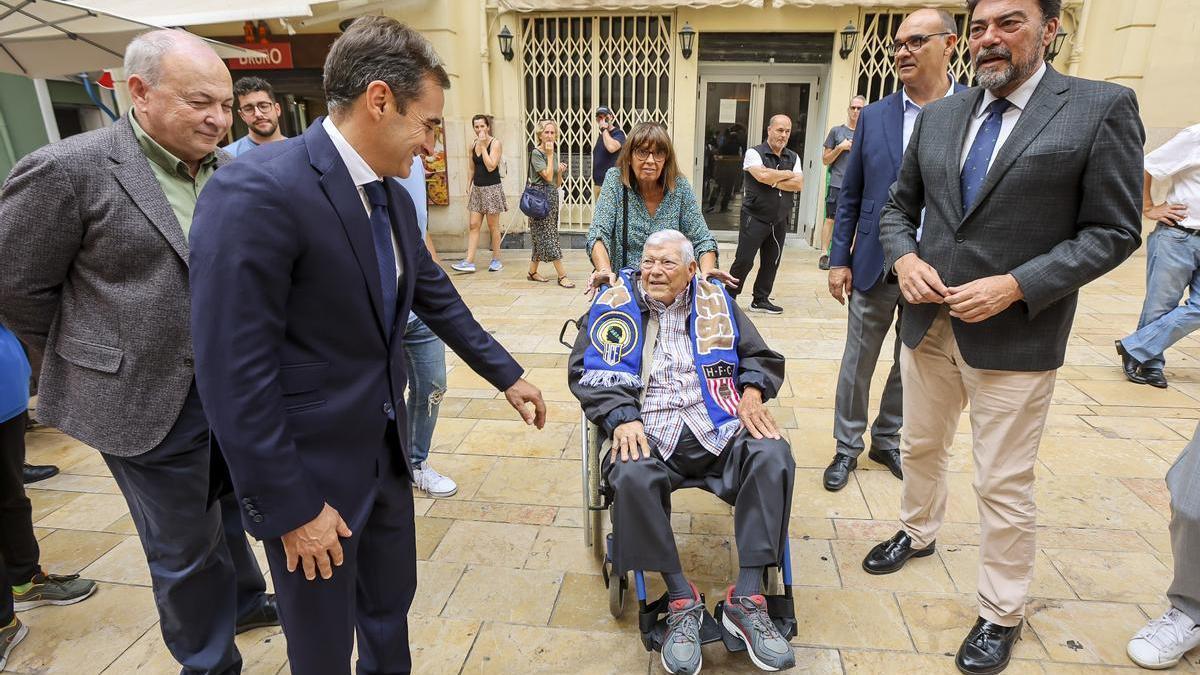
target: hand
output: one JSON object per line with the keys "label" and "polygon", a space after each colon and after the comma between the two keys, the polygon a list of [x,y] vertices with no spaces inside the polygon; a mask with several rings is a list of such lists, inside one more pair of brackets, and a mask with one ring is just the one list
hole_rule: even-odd
{"label": "hand", "polygon": [[547,141],[543,143],[542,149],[544,153],[549,154],[553,153],[556,144],[552,141]]}
{"label": "hand", "polygon": [[[539,430],[544,427],[546,416],[546,407],[540,390],[521,377],[517,382],[503,392],[510,406],[517,410],[527,425],[534,425]],[[533,411],[530,411],[526,405],[528,403],[533,403]]]}
{"label": "hand", "polygon": [[1161,222],[1169,222],[1173,224],[1177,224],[1182,220],[1186,218],[1188,214],[1188,210],[1186,206],[1181,204],[1173,204],[1165,203],[1152,206],[1143,210],[1143,215],[1148,219]]}
{"label": "hand", "polygon": [[849,299],[852,292],[852,270],[848,267],[830,267],[828,278],[828,289],[833,298],[843,305]]}
{"label": "hand", "polygon": [[649,459],[651,455],[648,443],[642,422],[637,419],[620,425],[615,428],[611,450],[611,461],[616,462],[619,450],[620,461],[624,462],[632,460],[636,461],[641,457]]}
{"label": "hand", "polygon": [[561,175],[565,175],[567,171],[567,164],[565,163],[560,162],[558,166],[559,166],[559,174]]}
{"label": "hand", "polygon": [[837,147],[844,151],[848,151],[851,150],[853,142],[852,139],[845,139],[840,143],[839,143]]}
{"label": "hand", "polygon": [[776,440],[781,438],[777,425],[770,412],[764,404],[761,391],[757,388],[752,386],[747,386],[742,394],[738,410],[738,416],[742,424],[755,439],[771,438]]}
{"label": "hand", "polygon": [[968,323],[976,323],[987,319],[1003,311],[1015,302],[1024,297],[1017,280],[1010,274],[985,277],[959,286],[947,288],[948,294],[943,300],[950,308],[950,316]]}
{"label": "hand", "polygon": [[734,277],[727,272],[716,268],[701,272],[704,280],[711,280],[715,279],[719,280],[729,287],[736,288],[740,285],[740,280]]}
{"label": "hand", "polygon": [[904,298],[911,304],[931,303],[936,304],[942,304],[944,296],[949,294],[936,270],[918,257],[916,253],[909,253],[897,260],[894,266]]}
{"label": "hand", "polygon": [[317,517],[308,523],[282,536],[282,542],[286,557],[286,565],[288,572],[295,572],[299,562],[303,567],[304,574],[307,580],[315,581],[317,570],[323,579],[330,579],[333,573],[332,568],[343,564],[344,557],[339,538],[349,538],[352,534],[351,530],[333,507],[326,503]]}
{"label": "hand", "polygon": [[588,284],[583,293],[590,297],[603,285],[611,285],[615,283],[616,279],[616,274],[611,270],[594,270],[589,277]]}

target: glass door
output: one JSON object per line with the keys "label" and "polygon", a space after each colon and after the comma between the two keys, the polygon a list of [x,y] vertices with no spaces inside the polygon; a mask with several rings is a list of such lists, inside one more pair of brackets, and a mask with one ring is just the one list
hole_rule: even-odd
{"label": "glass door", "polygon": [[696,191],[701,197],[701,206],[710,230],[737,230],[739,226],[740,198],[742,183],[742,162],[750,132],[752,85],[745,81],[707,81],[704,88],[702,178],[702,186]]}

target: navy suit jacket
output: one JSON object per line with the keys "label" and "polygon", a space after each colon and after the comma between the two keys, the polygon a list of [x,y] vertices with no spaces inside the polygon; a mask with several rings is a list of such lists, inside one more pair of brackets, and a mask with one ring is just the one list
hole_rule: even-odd
{"label": "navy suit jacket", "polygon": [[406,416],[403,404],[407,373],[402,335],[411,308],[473,369],[502,391],[521,377],[522,368],[475,320],[443,270],[432,261],[419,235],[413,203],[404,189],[385,180],[403,271],[393,326],[384,326],[381,287],[369,218],[347,169],[318,119],[302,136],[262,147],[215,173],[198,199],[191,231],[190,273],[196,381],[215,438],[228,463],[247,531],[259,538],[276,538],[312,520],[328,501],[355,531],[364,524],[385,470],[404,477],[410,473]]}
{"label": "navy suit jacket", "polygon": [[[896,181],[903,154],[903,119],[904,105],[900,90],[865,107],[861,112],[838,198],[829,262],[831,267],[851,267],[853,288],[864,291],[873,288],[883,275],[884,254],[879,238],[879,218],[883,207],[887,202],[891,185]],[[966,88],[955,81],[953,86],[955,93]]]}

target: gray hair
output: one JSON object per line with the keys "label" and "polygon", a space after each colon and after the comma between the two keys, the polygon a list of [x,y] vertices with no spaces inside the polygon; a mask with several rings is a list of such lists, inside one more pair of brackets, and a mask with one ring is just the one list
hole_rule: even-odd
{"label": "gray hair", "polygon": [[937,11],[939,18],[942,22],[944,30],[947,32],[957,36],[959,34],[959,30],[955,18],[948,10],[942,9],[938,9]]}
{"label": "gray hair", "polygon": [[673,229],[666,229],[652,233],[646,240],[644,247],[659,246],[664,246],[670,244],[677,244],[681,256],[682,264],[686,266],[695,260],[694,248],[690,240],[680,231]]}
{"label": "gray hair", "polygon": [[189,41],[199,45],[205,44],[198,38],[184,31],[175,29],[160,29],[146,32],[135,37],[127,46],[125,50],[123,65],[126,77],[137,75],[151,87],[158,86],[163,73],[162,64],[164,56],[183,43]]}
{"label": "gray hair", "polygon": [[443,89],[450,88],[450,81],[442,60],[427,39],[411,28],[391,18],[382,16],[363,16],[353,22],[331,47],[324,64],[323,86],[329,109],[335,111],[346,107],[364,93],[371,82],[380,81],[386,83],[394,96],[400,113],[405,113],[407,102],[420,97],[425,77],[430,77]]}

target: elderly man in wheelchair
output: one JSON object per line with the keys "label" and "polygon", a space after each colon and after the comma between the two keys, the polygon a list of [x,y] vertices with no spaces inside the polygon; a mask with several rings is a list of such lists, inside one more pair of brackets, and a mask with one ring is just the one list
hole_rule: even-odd
{"label": "elderly man in wheelchair", "polygon": [[569,362],[569,382],[587,417],[611,437],[611,451],[603,459],[602,470],[612,491],[612,564],[618,576],[630,570],[660,571],[668,591],[665,631],[655,643],[667,672],[692,675],[702,668],[701,631],[707,610],[695,586],[684,576],[671,527],[671,491],[680,487],[701,487],[734,506],[735,533],[740,569],[735,583],[728,588],[719,621],[738,649],[744,646],[755,666],[770,671],[789,669],[796,663],[793,648],[769,615],[762,588],[765,567],[780,565],[785,558],[795,462],[765,402],[776,395],[784,377],[784,357],[768,348],[756,329],[720,284],[700,278],[690,241],[677,230],[663,230],[647,239],[639,270],[621,270],[611,286],[602,287],[580,327]]}

